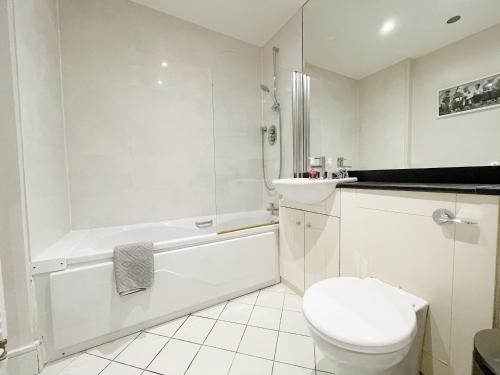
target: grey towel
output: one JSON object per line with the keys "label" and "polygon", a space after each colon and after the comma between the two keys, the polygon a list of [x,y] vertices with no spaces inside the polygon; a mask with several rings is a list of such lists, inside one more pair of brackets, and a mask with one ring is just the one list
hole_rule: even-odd
{"label": "grey towel", "polygon": [[116,285],[117,292],[122,296],[128,295],[134,293],[145,290],[147,288],[152,286],[154,281],[154,258],[153,253],[154,247],[152,242],[143,242],[118,246],[115,247],[113,256]]}

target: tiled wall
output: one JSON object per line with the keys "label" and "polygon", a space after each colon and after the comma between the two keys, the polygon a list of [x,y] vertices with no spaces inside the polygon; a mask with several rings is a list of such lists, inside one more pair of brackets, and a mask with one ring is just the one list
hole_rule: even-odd
{"label": "tiled wall", "polygon": [[[282,133],[283,149],[282,160],[283,164],[282,169],[284,178],[293,176],[293,140],[292,117],[292,75],[294,71],[302,71],[302,9],[288,21],[263,48],[262,65],[262,80],[272,91],[273,83],[273,55],[272,48],[276,45],[280,50],[277,58],[278,72],[278,99],[281,105],[282,115]],[[265,142],[266,166],[267,178],[269,182],[278,177],[279,145],[271,146]],[[278,115],[271,111],[272,97],[265,93],[262,107],[263,119],[263,125],[268,127],[273,124],[278,125]],[[268,202],[273,201],[277,204],[277,196],[264,190],[264,199]]]}
{"label": "tiled wall", "polygon": [[312,65],[306,64],[306,74],[310,76],[310,152],[312,156],[324,156],[328,158],[332,158],[335,164],[337,157],[341,156],[347,158],[346,165],[350,165],[355,169],[359,168],[359,149],[358,144],[359,140],[358,119],[358,81]]}
{"label": "tiled wall", "polygon": [[14,3],[15,40],[17,49],[18,79],[25,175],[27,208],[31,251],[34,257],[70,230],[70,213],[68,201],[67,176],[60,74],[60,64],[57,12],[56,0],[27,0]]}
{"label": "tiled wall", "polygon": [[73,229],[156,221],[216,213],[216,206],[221,213],[260,209],[262,205],[259,126],[261,121],[260,66],[260,49],[256,47],[125,0],[64,0],[60,4],[62,51],[62,69],[65,106]]}
{"label": "tiled wall", "polygon": [[[33,328],[31,324],[30,307],[30,289],[28,269],[27,265],[28,257],[23,230],[23,211],[21,174],[19,168],[19,151],[17,139],[17,131],[15,111],[15,89],[13,83],[11,59],[12,53],[9,38],[12,34],[8,26],[8,15],[7,0],[0,0],[0,163],[0,174],[1,178],[0,189],[0,252],[1,266],[0,275],[3,279],[6,313],[9,319],[7,327],[8,331],[9,351],[33,344]],[[15,373],[15,367],[6,370]],[[14,365],[15,361],[11,360],[8,362]]]}
{"label": "tiled wall", "polygon": [[411,61],[406,59],[378,72],[359,80],[359,157],[361,169],[379,169],[404,168],[408,167],[408,136],[410,117],[410,94],[411,86],[410,77]]}

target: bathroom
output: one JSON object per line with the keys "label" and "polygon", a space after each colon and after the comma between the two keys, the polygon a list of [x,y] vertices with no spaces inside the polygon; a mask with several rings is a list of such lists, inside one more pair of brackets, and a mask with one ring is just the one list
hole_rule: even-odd
{"label": "bathroom", "polygon": [[[235,375],[443,375],[498,374],[492,360],[479,351],[482,335],[496,335],[500,324],[499,233],[500,201],[500,3],[493,0],[460,1],[342,0],[0,0],[0,153],[2,182],[0,192],[0,375],[226,374]],[[491,352],[500,345],[498,337],[487,347]]]}

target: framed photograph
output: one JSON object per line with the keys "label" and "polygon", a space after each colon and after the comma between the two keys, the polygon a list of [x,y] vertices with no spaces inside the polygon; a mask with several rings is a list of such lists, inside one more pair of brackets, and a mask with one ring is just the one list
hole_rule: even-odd
{"label": "framed photograph", "polygon": [[496,74],[452,87],[439,90],[437,95],[438,103],[438,118],[446,117],[473,111],[477,111],[496,107],[500,105],[500,73]]}

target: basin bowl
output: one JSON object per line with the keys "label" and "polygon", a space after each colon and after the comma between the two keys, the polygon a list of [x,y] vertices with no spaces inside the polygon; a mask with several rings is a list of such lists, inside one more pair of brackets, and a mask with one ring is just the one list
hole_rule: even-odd
{"label": "basin bowl", "polygon": [[329,197],[335,190],[337,185],[341,183],[356,182],[357,178],[325,179],[292,178],[288,178],[286,179],[279,179],[273,180],[273,185],[281,196],[290,201],[308,204],[312,204],[320,202]]}

